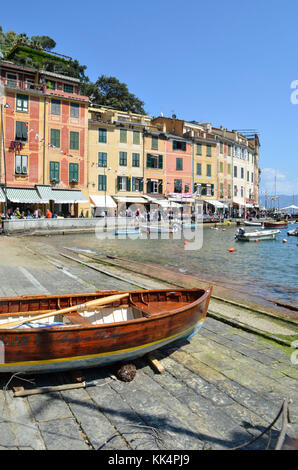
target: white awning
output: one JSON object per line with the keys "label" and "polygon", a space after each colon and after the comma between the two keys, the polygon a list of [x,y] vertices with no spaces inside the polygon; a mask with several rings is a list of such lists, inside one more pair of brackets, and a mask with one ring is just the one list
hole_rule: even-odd
{"label": "white awning", "polygon": [[15,203],[39,204],[43,203],[43,201],[40,197],[36,189],[30,188],[7,188],[6,190],[6,194],[9,201]]}
{"label": "white awning", "polygon": [[245,206],[248,208],[252,208],[255,206],[253,204],[249,203],[245,203]]}
{"label": "white awning", "polygon": [[205,200],[206,203],[207,201],[207,203],[212,205],[217,208],[218,208],[218,209],[227,207],[227,205],[217,200]]}
{"label": "white awning", "polygon": [[52,197],[52,190],[51,186],[43,185],[37,185],[36,188],[41,198],[43,203],[48,203]]}
{"label": "white awning", "polygon": [[80,190],[64,190],[52,189],[51,196],[51,200],[58,204],[75,203],[85,203],[89,202]]}
{"label": "white awning", "polygon": [[161,198],[153,198],[149,196],[145,196],[148,201],[148,202],[159,205],[164,208],[171,207],[181,207],[181,204],[177,203],[177,201],[174,201],[176,202],[167,199]]}
{"label": "white awning", "polygon": [[112,198],[111,196],[95,195],[90,195],[90,198],[93,204],[93,206],[97,207],[106,208],[116,208],[117,206],[115,202]]}
{"label": "white awning", "polygon": [[141,203],[147,203],[147,200],[145,198],[139,197],[126,197],[122,196],[122,197],[114,196],[114,200],[115,199],[118,201],[116,202],[132,203],[136,203],[134,204]]}

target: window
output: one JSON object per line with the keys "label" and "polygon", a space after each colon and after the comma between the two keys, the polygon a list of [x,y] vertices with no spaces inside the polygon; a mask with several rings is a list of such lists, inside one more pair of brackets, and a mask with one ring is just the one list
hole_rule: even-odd
{"label": "window", "polygon": [[228,144],[227,149],[228,149],[227,152],[228,156],[231,156],[231,148],[232,148],[230,144]]}
{"label": "window", "polygon": [[8,86],[11,86],[16,87],[17,85],[17,75],[15,74],[11,74],[7,73],[6,78],[7,78],[6,82]]}
{"label": "window", "polygon": [[184,191],[185,193],[189,193],[190,185],[189,184],[185,184]]}
{"label": "window", "polygon": [[161,155],[157,155],[147,154],[147,168],[151,168],[162,169],[163,167],[163,156]]}
{"label": "window", "polygon": [[197,176],[201,176],[202,172],[201,167],[201,163],[197,163],[196,168],[196,172]]}
{"label": "window", "polygon": [[132,191],[143,191],[143,182],[142,178],[138,177],[132,177]]}
{"label": "window", "polygon": [[208,184],[206,186],[206,195],[208,196],[212,196],[213,194],[212,195],[212,190],[213,184],[212,186]]}
{"label": "window", "polygon": [[158,137],[154,136],[152,136],[152,149],[158,149]]}
{"label": "window", "polygon": [[133,144],[135,145],[139,145],[140,143],[140,132],[138,131],[133,131]]}
{"label": "window", "polygon": [[28,140],[28,124],[24,122],[22,122],[16,121],[16,129],[15,140],[25,142]]}
{"label": "window", "polygon": [[60,164],[59,162],[55,162],[51,161],[50,164],[50,181],[54,181],[59,182],[60,178]]}
{"label": "window", "polygon": [[252,171],[251,176],[251,181],[253,184],[254,180],[254,174]]}
{"label": "window", "polygon": [[237,196],[238,190],[237,185],[234,185],[234,196]]}
{"label": "window", "polygon": [[186,142],[177,141],[173,141],[173,150],[179,150],[186,151]]}
{"label": "window", "polygon": [[195,183],[194,186],[194,192],[195,192],[197,196],[201,196],[201,184]]}
{"label": "window", "polygon": [[229,162],[227,165],[227,173],[230,174],[231,174],[231,165]]}
{"label": "window", "polygon": [[75,163],[70,163],[69,166],[69,182],[78,182],[79,176],[79,164]]}
{"label": "window", "polygon": [[138,153],[132,153],[132,166],[135,167],[139,167],[140,165],[140,154]]}
{"label": "window", "polygon": [[223,154],[223,144],[224,143],[220,142],[220,153]]}
{"label": "window", "polygon": [[244,169],[245,168],[241,167],[241,178],[244,179]]}
{"label": "window", "polygon": [[247,182],[249,182],[249,178],[250,174],[249,176],[249,171],[247,171]]}
{"label": "window", "polygon": [[51,129],[50,132],[50,145],[56,147],[56,148],[60,148],[60,130],[58,129]]}
{"label": "window", "polygon": [[98,131],[98,142],[101,143],[107,143],[107,130],[102,128],[99,128]]}
{"label": "window", "polygon": [[223,198],[224,192],[224,184],[222,183],[220,183],[219,187],[220,185],[220,198]]}
{"label": "window", "polygon": [[60,100],[52,99],[51,102],[51,114],[60,115],[61,113],[61,102]]}
{"label": "window", "polygon": [[120,143],[127,143],[127,130],[125,129],[120,129]]}
{"label": "window", "polygon": [[28,112],[28,105],[29,99],[28,95],[24,95],[18,94],[16,96],[16,109],[17,111]]}
{"label": "window", "polygon": [[211,157],[211,145],[207,145],[207,156]]}
{"label": "window", "polygon": [[70,117],[78,118],[79,116],[79,104],[77,103],[70,103]]}
{"label": "window", "polygon": [[77,132],[70,131],[70,149],[73,150],[79,150],[79,133]]}
{"label": "window", "polygon": [[160,194],[162,194],[163,190],[163,181],[161,180],[147,180],[147,193]]}
{"label": "window", "polygon": [[15,158],[15,172],[16,174],[20,174],[27,175],[28,171],[28,156],[24,155],[16,155]]}
{"label": "window", "polygon": [[65,93],[72,93],[74,92],[74,88],[73,85],[68,84],[64,84],[63,88]]}
{"label": "window", "polygon": [[234,177],[237,177],[237,166],[234,166]]}
{"label": "window", "polygon": [[206,167],[206,175],[207,177],[211,177],[211,164],[207,164]]}
{"label": "window", "polygon": [[241,187],[241,196],[243,199],[244,195],[244,189],[242,185]]}
{"label": "window", "polygon": [[183,170],[183,159],[181,158],[176,158],[176,170],[180,171]]}
{"label": "window", "polygon": [[47,87],[47,89],[54,90],[56,89],[56,82],[54,81],[48,80],[46,85]]}
{"label": "window", "polygon": [[231,198],[231,184],[228,184],[228,198]]}
{"label": "window", "polygon": [[224,169],[224,167],[223,162],[220,162],[220,173],[223,173]]}
{"label": "window", "polygon": [[117,176],[117,187],[118,191],[130,191],[130,185],[131,181],[129,177],[123,176]]}
{"label": "window", "polygon": [[107,167],[107,153],[105,152],[98,152],[98,167]]}
{"label": "window", "polygon": [[119,165],[122,166],[127,166],[127,152],[119,152]]}
{"label": "window", "polygon": [[202,144],[196,144],[196,154],[198,155],[202,155]]}
{"label": "window", "polygon": [[175,179],[174,182],[174,192],[177,193],[182,193],[182,179]]}
{"label": "window", "polygon": [[106,175],[98,175],[98,190],[101,191],[106,191],[107,187],[107,180]]}

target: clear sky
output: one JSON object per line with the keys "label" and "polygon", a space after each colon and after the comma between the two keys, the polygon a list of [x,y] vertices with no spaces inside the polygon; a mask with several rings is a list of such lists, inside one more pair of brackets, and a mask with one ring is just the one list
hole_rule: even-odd
{"label": "clear sky", "polygon": [[57,42],[56,51],[77,59],[82,64],[87,65],[87,75],[94,81],[101,75],[114,76],[126,83],[130,91],[144,102],[146,112],[152,116],[176,114],[177,118],[211,123],[216,126],[222,125],[229,129],[255,129],[259,132],[261,143],[261,153],[260,166],[262,170],[261,189],[274,193],[274,180],[276,174],[278,194],[298,194],[298,104],[291,103],[291,83],[298,79],[298,3],[294,0],[251,0],[246,2],[237,0],[215,0],[211,2],[198,0],[151,0],[147,2],[136,0],[90,1],[76,2],[53,0],[49,2],[15,0],[12,4],[6,2],[0,6],[0,24],[5,32],[12,30],[29,35],[49,35]]}

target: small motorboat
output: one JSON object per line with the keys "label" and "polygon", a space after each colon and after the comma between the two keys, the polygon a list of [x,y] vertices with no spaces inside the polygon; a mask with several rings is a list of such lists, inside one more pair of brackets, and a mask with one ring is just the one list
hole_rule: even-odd
{"label": "small motorboat", "polygon": [[171,289],[120,292],[114,291],[103,291],[65,295],[38,295],[0,298],[0,372],[7,373],[26,372],[32,373],[49,372],[81,368],[104,366],[115,362],[131,360],[180,339],[192,336],[201,328],[206,316],[212,290],[212,286],[207,289]]}
{"label": "small motorboat", "polygon": [[114,233],[116,234],[114,235],[120,235],[135,234],[139,234],[140,232],[140,231],[139,227],[134,227],[136,228],[131,227],[133,228],[121,229],[116,229]]}
{"label": "small motorboat", "polygon": [[262,223],[260,222],[248,221],[244,221],[244,225],[249,226],[262,226]]}
{"label": "small motorboat", "polygon": [[163,226],[158,224],[154,225],[148,224],[149,225],[143,224],[140,225],[140,229],[142,232],[151,233],[173,233],[177,232],[182,229],[181,228],[179,225],[180,224],[173,224],[171,227],[170,223],[168,226]]}
{"label": "small motorboat", "polygon": [[288,236],[298,236],[298,228],[294,228],[296,229],[291,230],[290,229],[287,233]]}
{"label": "small motorboat", "polygon": [[266,221],[268,222],[264,222],[264,228],[283,228],[287,227],[288,223],[287,221]]}
{"label": "small motorboat", "polygon": [[235,239],[241,241],[247,241],[266,240],[270,240],[275,239],[276,235],[281,232],[279,231],[281,230],[268,230],[260,231],[246,232],[244,228],[239,228],[236,234],[235,235]]}

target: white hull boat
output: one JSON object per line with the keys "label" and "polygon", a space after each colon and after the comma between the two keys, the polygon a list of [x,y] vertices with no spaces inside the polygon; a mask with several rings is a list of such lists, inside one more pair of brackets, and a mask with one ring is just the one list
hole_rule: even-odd
{"label": "white hull boat", "polygon": [[245,229],[240,228],[237,233],[236,232],[235,238],[240,241],[246,241],[267,240],[273,240],[279,232],[281,231],[276,229],[272,230],[260,231],[246,232]]}
{"label": "white hull boat", "polygon": [[258,222],[248,221],[244,221],[244,225],[249,226],[262,226],[262,223]]}

